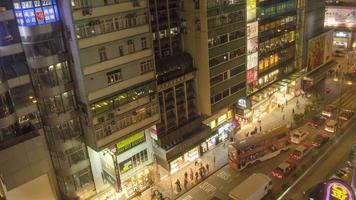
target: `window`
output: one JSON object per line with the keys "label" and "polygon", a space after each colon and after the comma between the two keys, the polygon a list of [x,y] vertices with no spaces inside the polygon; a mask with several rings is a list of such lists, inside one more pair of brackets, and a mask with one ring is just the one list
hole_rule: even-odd
{"label": "window", "polygon": [[222,98],[222,94],[220,93],[216,95],[215,94],[214,99],[215,103],[221,100]]}
{"label": "window", "polygon": [[243,65],[241,65],[230,70],[230,77],[234,76],[244,71],[245,71],[246,66],[245,65],[244,63]]}
{"label": "window", "polygon": [[147,42],[146,37],[142,37],[144,38],[141,38],[141,46],[143,50],[146,49],[147,49]]}
{"label": "window", "polygon": [[123,56],[124,55],[123,46],[119,46],[118,48],[119,56]]}
{"label": "window", "polygon": [[214,85],[224,80],[223,78],[223,74],[221,74],[219,75],[214,77],[210,79],[210,84],[213,85]]}
{"label": "window", "polygon": [[228,55],[227,53],[216,57],[209,60],[209,67],[212,67],[221,63],[228,61]]}
{"label": "window", "polygon": [[105,75],[107,75],[108,84],[111,85],[116,83],[120,81],[121,81],[121,69],[116,70],[111,72],[109,72]]}
{"label": "window", "polygon": [[153,66],[153,61],[151,60],[146,60],[148,61],[141,62],[141,74],[142,74],[152,71],[154,67]]}
{"label": "window", "polygon": [[229,89],[225,89],[227,90],[224,90],[222,94],[222,98],[227,98],[225,97],[229,96],[229,91],[230,93]]}
{"label": "window", "polygon": [[245,88],[245,84],[247,83],[243,82],[241,83],[240,83],[232,87],[231,88],[231,94],[233,94],[239,91],[244,88]]}
{"label": "window", "polygon": [[135,51],[134,40],[129,40],[127,41],[128,49],[128,53],[134,53]]}
{"label": "window", "polygon": [[99,57],[100,61],[104,61],[107,60],[106,49],[105,47],[102,47],[98,49]]}

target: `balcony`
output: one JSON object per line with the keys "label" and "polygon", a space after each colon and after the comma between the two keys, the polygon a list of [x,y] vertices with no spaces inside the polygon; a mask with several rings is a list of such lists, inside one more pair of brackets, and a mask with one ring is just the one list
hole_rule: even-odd
{"label": "balcony", "polygon": [[102,148],[109,144],[114,143],[119,139],[129,134],[137,131],[142,130],[159,122],[160,120],[159,106],[155,101],[149,105],[142,107],[136,109],[131,112],[127,112],[121,115],[117,115],[111,120],[101,124],[95,125],[97,140],[96,144],[98,148]]}
{"label": "balcony", "polygon": [[134,0],[130,1],[124,0],[121,0],[116,2],[118,3],[105,5],[105,4],[96,7],[92,5],[87,5],[84,7],[73,10],[73,16],[74,20],[79,21],[80,20],[92,18],[109,15],[113,14],[118,13],[136,10],[148,7],[147,2],[149,1],[143,0]]}

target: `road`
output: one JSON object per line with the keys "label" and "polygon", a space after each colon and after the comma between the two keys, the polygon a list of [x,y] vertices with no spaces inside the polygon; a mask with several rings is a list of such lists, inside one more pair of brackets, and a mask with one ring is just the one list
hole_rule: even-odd
{"label": "road", "polygon": [[350,151],[351,146],[356,139],[356,122],[354,122],[352,126],[348,128],[348,130],[344,132],[344,137],[337,141],[332,148],[331,152],[327,156],[320,160],[319,164],[318,164],[313,168],[302,178],[300,182],[295,185],[289,191],[286,196],[282,199],[295,200],[303,199],[302,193],[307,190],[314,185],[321,182],[321,181],[325,180],[338,169],[344,167]]}
{"label": "road", "polygon": [[[239,172],[233,171],[228,165],[219,170],[192,189],[177,199],[182,200],[198,200],[202,199],[207,200],[227,200],[229,191],[244,180],[253,173],[263,173],[271,175],[271,172],[276,166],[289,158],[290,151],[281,154],[276,157],[243,170]],[[350,128],[341,142],[344,144],[339,146],[340,142],[336,144],[330,142],[327,146],[333,145],[333,151],[331,151],[331,159],[327,162],[326,166],[323,160],[316,167],[319,168],[325,168],[323,172],[326,175],[320,176],[315,172],[313,178],[307,185],[303,185],[304,180],[300,184],[303,186],[296,192],[291,192],[291,194],[296,193],[300,194],[311,186],[317,181],[322,179],[333,172],[338,163],[344,162],[346,160],[346,156],[340,158],[340,155],[345,155],[351,146],[351,144],[356,138],[356,134],[349,134]],[[348,108],[355,108],[356,104],[356,94],[354,91],[355,87],[349,87],[344,91],[349,91],[343,97],[341,103]],[[321,133],[326,134],[323,130],[323,126],[318,129],[314,129],[305,125],[300,128],[311,132],[304,143],[310,145],[315,135]],[[290,184],[298,177],[289,177],[288,180],[280,181],[273,178],[273,187],[272,194],[277,193],[281,190],[283,184]],[[314,161],[307,156],[305,160],[302,160],[297,163],[297,172],[303,172],[302,165],[306,166],[311,165]],[[316,149],[311,153],[315,155],[321,153],[325,148],[321,150]],[[266,199],[274,199],[278,198],[271,195],[266,197]],[[297,195],[290,198],[296,199],[302,199],[302,197]],[[291,149],[295,148],[294,144]],[[333,136],[333,134],[329,134],[329,136]],[[316,169],[315,171],[321,170],[320,169]],[[355,128],[355,124],[354,126],[351,128]],[[288,199],[287,197],[282,199]]]}

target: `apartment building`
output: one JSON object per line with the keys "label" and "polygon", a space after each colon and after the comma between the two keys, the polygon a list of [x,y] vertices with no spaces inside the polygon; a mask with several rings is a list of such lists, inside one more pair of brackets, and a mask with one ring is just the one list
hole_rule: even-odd
{"label": "apartment building", "polygon": [[21,40],[13,10],[13,6],[12,1],[0,1],[0,199],[22,199],[31,198],[35,199],[41,196],[46,199],[56,199],[57,193],[57,188],[56,179],[44,133],[44,125],[41,120],[39,109],[37,106],[39,100],[36,96],[36,89],[31,80],[29,64],[24,53],[25,46],[21,45]]}
{"label": "apartment building", "polygon": [[63,23],[69,35],[68,45],[71,52],[74,65],[74,75],[78,92],[78,103],[82,113],[82,118],[85,141],[87,146],[95,185],[97,193],[109,187],[115,188],[119,192],[123,192],[128,196],[132,196],[136,190],[142,190],[150,185],[150,173],[147,165],[153,162],[153,157],[151,137],[152,127],[160,121],[160,116],[158,100],[156,92],[156,78],[153,54],[152,34],[150,33],[148,0],[128,1],[106,0],[96,1],[73,1],[63,2]]}
{"label": "apartment building", "polygon": [[181,168],[199,158],[202,153],[200,144],[211,136],[210,128],[202,123],[203,118],[200,113],[197,107],[196,92],[196,67],[192,56],[186,52],[182,37],[182,33],[186,30],[182,23],[180,12],[182,1],[151,0],[149,4],[151,16],[151,21],[157,78],[157,89],[161,112],[161,123],[157,124],[153,137],[155,157],[157,162],[164,170],[159,172],[163,176],[168,173],[173,173],[177,171]]}
{"label": "apartment building", "polygon": [[182,26],[184,27],[183,36],[183,42],[188,53],[192,55],[197,68],[197,104],[199,110],[204,117],[203,123],[209,126],[212,130],[213,135],[200,146],[204,151],[229,138],[232,131],[239,127],[234,116],[234,104],[246,96],[246,2],[241,0],[223,0],[201,1],[197,0],[191,1],[186,0],[182,2]]}

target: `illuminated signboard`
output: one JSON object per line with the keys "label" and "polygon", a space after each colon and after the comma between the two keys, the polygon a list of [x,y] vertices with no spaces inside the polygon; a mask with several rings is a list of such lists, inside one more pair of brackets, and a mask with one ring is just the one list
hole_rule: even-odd
{"label": "illuminated signboard", "polygon": [[332,7],[334,6],[329,6],[327,7],[326,8],[324,25],[330,27],[336,27],[355,28],[356,26],[356,8],[354,7],[344,7],[338,6]]}
{"label": "illuminated signboard", "polygon": [[61,21],[60,20],[58,8],[56,2],[56,0],[26,0],[28,1],[24,1],[16,2],[14,4],[14,8],[17,21],[20,26],[33,26],[50,23]]}
{"label": "illuminated signboard", "polygon": [[247,12],[247,22],[254,21],[256,18],[256,0],[247,0],[246,4],[247,10],[246,8]]}
{"label": "illuminated signboard", "polygon": [[325,196],[324,200],[355,200],[354,196],[353,191],[347,184],[338,179],[330,179],[326,185],[326,189]]}
{"label": "illuminated signboard", "polygon": [[258,75],[257,68],[253,68],[247,71],[246,80],[247,78],[246,83],[248,84],[255,83],[253,82],[257,81]]}
{"label": "illuminated signboard", "polygon": [[258,52],[255,52],[255,53],[248,55],[247,56],[247,70],[254,68],[258,66]]}
{"label": "illuminated signboard", "polygon": [[144,142],[145,142],[145,135],[144,131],[142,131],[138,133],[131,136],[127,138],[122,140],[116,144],[117,152],[119,154],[128,150],[135,146],[136,146]]}

